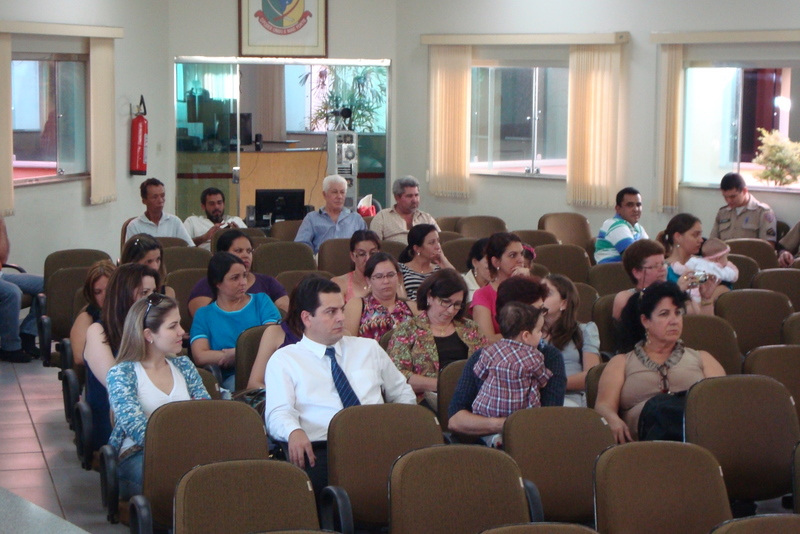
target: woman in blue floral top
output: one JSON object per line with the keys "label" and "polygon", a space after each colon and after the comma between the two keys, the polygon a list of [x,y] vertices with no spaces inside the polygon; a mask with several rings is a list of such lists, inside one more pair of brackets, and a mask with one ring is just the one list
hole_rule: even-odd
{"label": "woman in blue floral top", "polygon": [[127,499],[141,493],[144,441],[148,419],[155,410],[165,404],[177,401],[210,398],[195,367],[188,357],[170,357],[181,350],[184,331],[181,327],[177,301],[156,292],[136,302],[131,308],[125,322],[117,363],[108,371],[107,380],[110,403],[115,417],[115,425],[108,442],[119,452],[120,498]]}

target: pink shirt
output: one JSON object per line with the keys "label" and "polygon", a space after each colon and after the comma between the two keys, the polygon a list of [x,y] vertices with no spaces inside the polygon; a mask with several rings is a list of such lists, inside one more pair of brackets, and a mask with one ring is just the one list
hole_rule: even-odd
{"label": "pink shirt", "polygon": [[470,310],[473,310],[473,317],[474,315],[474,308],[479,305],[485,307],[490,310],[494,332],[499,334],[500,330],[496,318],[496,307],[497,293],[490,283],[475,292],[470,303]]}

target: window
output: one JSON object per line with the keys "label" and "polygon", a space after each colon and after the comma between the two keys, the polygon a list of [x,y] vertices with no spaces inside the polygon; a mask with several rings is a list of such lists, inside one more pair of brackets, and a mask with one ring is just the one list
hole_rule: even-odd
{"label": "window", "polygon": [[518,67],[472,67],[472,78],[470,152],[470,173],[501,172],[566,176],[568,84],[569,74],[568,68]]}
{"label": "window", "polygon": [[57,176],[87,175],[88,171],[87,158],[87,130],[86,126],[87,108],[86,102],[87,56],[50,56],[46,59],[29,59],[22,55],[14,55],[11,64],[12,88],[13,165],[15,182]]}

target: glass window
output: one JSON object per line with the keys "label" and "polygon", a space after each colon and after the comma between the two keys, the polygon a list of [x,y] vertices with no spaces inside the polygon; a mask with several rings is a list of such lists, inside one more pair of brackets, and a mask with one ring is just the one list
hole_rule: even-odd
{"label": "glass window", "polygon": [[568,68],[558,68],[472,67],[471,129],[470,140],[470,171],[474,173],[492,172],[497,173],[517,173],[566,176],[568,84]]}
{"label": "glass window", "polygon": [[60,176],[86,175],[88,171],[87,156],[86,60],[36,60],[14,59],[12,63],[12,119],[13,123],[14,179],[20,181]]}

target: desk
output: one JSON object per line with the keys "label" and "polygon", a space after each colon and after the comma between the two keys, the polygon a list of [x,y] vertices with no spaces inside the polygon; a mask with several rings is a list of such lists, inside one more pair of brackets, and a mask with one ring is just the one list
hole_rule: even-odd
{"label": "desk", "polygon": [[85,533],[88,532],[76,526],[4,488],[0,488],[0,534],[22,534],[33,533],[37,534],[45,532],[49,534],[74,534]]}

